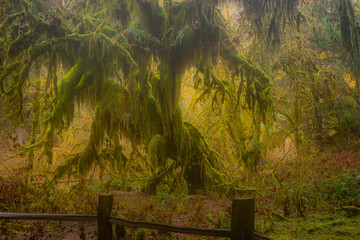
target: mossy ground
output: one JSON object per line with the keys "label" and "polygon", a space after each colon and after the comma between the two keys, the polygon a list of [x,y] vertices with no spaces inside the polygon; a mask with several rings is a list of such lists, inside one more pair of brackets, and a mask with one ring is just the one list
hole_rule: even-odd
{"label": "mossy ground", "polygon": [[[263,235],[276,239],[300,239],[333,240],[337,239],[341,240],[360,239],[360,216],[350,217],[346,216],[345,213],[339,212],[332,213],[324,212],[319,212],[308,215],[304,218],[290,218],[286,221],[277,220],[273,223],[271,231]],[[269,228],[271,224],[262,219],[257,221],[257,229],[265,228]],[[268,230],[262,229],[266,232]]]}

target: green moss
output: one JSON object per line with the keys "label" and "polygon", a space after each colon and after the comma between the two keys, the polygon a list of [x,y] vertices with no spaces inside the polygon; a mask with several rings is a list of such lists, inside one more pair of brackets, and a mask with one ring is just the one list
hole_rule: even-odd
{"label": "green moss", "polygon": [[54,128],[52,126],[48,126],[44,134],[44,148],[43,153],[47,158],[47,162],[50,164],[52,164],[53,158],[53,154],[52,150],[53,146]]}
{"label": "green moss", "polygon": [[79,153],[74,154],[73,156],[66,160],[66,162],[58,166],[55,171],[53,177],[51,181],[51,185],[55,183],[57,179],[63,178],[66,174],[70,176],[75,172],[79,174],[81,175],[79,176],[84,176],[92,169],[94,165],[97,161],[99,157],[99,156],[94,145],[91,142]]}
{"label": "green moss", "polygon": [[129,2],[125,0],[121,0],[123,1],[120,1],[120,7],[118,11],[119,11],[119,15],[121,20],[122,25],[124,29],[127,28],[130,22],[131,17],[130,10]]}
{"label": "green moss", "polygon": [[92,83],[88,81],[92,76],[93,78],[93,73],[92,71],[88,71],[82,75],[81,78],[79,82],[75,88],[78,89],[83,88],[90,85]]}
{"label": "green moss", "polygon": [[6,68],[2,70],[0,77],[0,84],[2,92],[5,92],[4,86],[4,82],[7,78],[7,77],[16,72],[19,71],[19,70],[23,63],[22,61],[19,61],[15,62],[6,66]]}
{"label": "green moss", "polygon": [[127,235],[128,237],[128,232],[127,228],[123,225],[116,224],[115,227],[115,234],[118,239],[126,239]]}
{"label": "green moss", "polygon": [[298,9],[299,0],[271,0],[267,1],[257,0],[244,0],[244,11],[248,19],[252,24],[261,34],[258,34],[257,38],[257,43],[263,51],[262,55],[266,56],[269,52],[273,53],[279,51],[284,39],[284,30],[286,26],[291,30],[299,30],[300,20],[302,16]]}
{"label": "green moss", "polygon": [[149,152],[150,160],[153,166],[156,167],[163,167],[165,166],[166,154],[166,139],[162,136],[158,134],[157,133],[151,140],[149,144]]}
{"label": "green moss", "polygon": [[151,35],[161,40],[164,36],[165,24],[167,17],[165,10],[160,6],[159,1],[160,0],[152,0],[148,1],[144,0],[138,0],[136,1],[142,13],[141,19],[144,26],[147,28]]}
{"label": "green moss", "polygon": [[6,27],[10,26],[13,22],[14,21],[18,18],[22,17],[26,14],[23,12],[19,12],[17,13],[16,13],[9,15],[5,18],[6,19],[2,21],[0,25],[0,31],[4,31]]}
{"label": "green moss", "polygon": [[[349,239],[360,239],[358,236],[358,227],[357,227],[360,223],[360,218],[358,217],[349,218],[344,216],[333,214],[320,213],[308,216],[306,219],[302,218],[291,219],[291,221],[278,221],[274,222],[274,227],[273,231],[264,235],[274,238],[289,239],[317,239],[315,240],[335,239],[344,240]],[[263,225],[261,219],[258,223],[257,229],[262,229]]]}
{"label": "green moss", "polygon": [[45,89],[48,90],[50,86],[53,86],[53,92],[55,96],[55,99],[57,99],[58,92],[57,73],[57,57],[55,53],[53,53],[50,59],[47,76],[46,78]]}
{"label": "green moss", "polygon": [[108,26],[104,26],[103,30],[102,31],[107,37],[112,38],[117,34],[117,31],[113,29]]}
{"label": "green moss", "polygon": [[146,230],[143,228],[139,228],[136,233],[135,240],[145,240],[146,238]]}
{"label": "green moss", "polygon": [[75,88],[79,83],[83,74],[82,64],[77,64],[60,80],[59,85],[58,100],[52,114],[52,118],[51,120],[55,125],[59,127],[63,126],[63,120],[65,120],[66,127],[70,124],[73,118],[74,114],[74,102]]}

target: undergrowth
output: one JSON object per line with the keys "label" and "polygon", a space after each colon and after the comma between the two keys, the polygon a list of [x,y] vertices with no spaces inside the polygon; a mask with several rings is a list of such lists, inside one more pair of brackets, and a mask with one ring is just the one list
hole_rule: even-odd
{"label": "undergrowth", "polygon": [[[106,192],[114,194],[115,203],[113,209],[113,214],[134,221],[146,221],[185,226],[208,228],[230,228],[231,197],[253,196],[256,200],[256,230],[264,235],[286,239],[301,239],[311,237],[311,239],[327,239],[326,236],[335,236],[331,239],[357,239],[358,233],[355,226],[359,223],[360,193],[360,176],[359,169],[353,166],[359,166],[356,153],[343,151],[335,154],[324,154],[322,158],[301,163],[288,159],[280,165],[276,162],[268,163],[260,168],[258,173],[248,172],[247,184],[256,185],[256,191],[239,194],[230,197],[217,194],[205,195],[200,192],[195,195],[189,195],[180,188],[171,193],[167,192],[160,192],[156,195],[148,195],[141,192],[136,183],[127,182],[126,187],[121,180],[85,181],[56,184],[52,189],[45,183],[32,182],[24,169],[15,169],[11,174],[0,176],[0,212],[7,212],[96,214],[97,198],[98,194]],[[15,237],[13,239],[56,239],[55,236],[64,236],[70,233],[79,236],[84,234],[90,239],[96,236],[96,226],[92,224],[59,223],[48,221],[0,221],[1,236]],[[143,232],[135,229],[115,227],[116,236],[127,236],[122,239],[137,239],[137,236],[145,234],[146,239],[188,239],[185,235],[173,234],[147,230]],[[69,233],[63,233],[65,228]]]}

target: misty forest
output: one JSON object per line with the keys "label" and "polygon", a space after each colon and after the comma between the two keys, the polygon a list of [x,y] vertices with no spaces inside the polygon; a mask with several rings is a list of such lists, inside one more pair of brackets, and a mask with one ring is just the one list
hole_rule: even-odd
{"label": "misty forest", "polygon": [[[0,0],[0,213],[97,214],[99,194],[113,194],[112,215],[130,220],[209,229],[231,229],[231,201],[236,198],[255,198],[255,232],[272,239],[360,239],[360,0]],[[38,220],[0,219],[0,239],[98,239],[97,223]],[[113,239],[229,239],[183,234],[113,224]]]}

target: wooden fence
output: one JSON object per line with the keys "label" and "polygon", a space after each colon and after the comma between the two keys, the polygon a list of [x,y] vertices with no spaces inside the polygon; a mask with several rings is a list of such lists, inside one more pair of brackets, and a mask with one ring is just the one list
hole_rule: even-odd
{"label": "wooden fence", "polygon": [[231,229],[209,229],[169,225],[157,223],[129,221],[123,218],[119,218],[111,215],[113,204],[113,195],[99,195],[97,215],[85,215],[63,214],[42,214],[20,213],[0,213],[0,219],[40,220],[74,221],[79,222],[97,222],[98,230],[98,240],[113,240],[113,231],[112,224],[118,224],[133,228],[141,228],[159,230],[167,232],[174,232],[178,233],[199,235],[230,238],[232,240],[244,240],[271,239],[254,233],[255,216],[254,218],[254,199],[248,198],[234,199],[232,203],[231,220]]}

